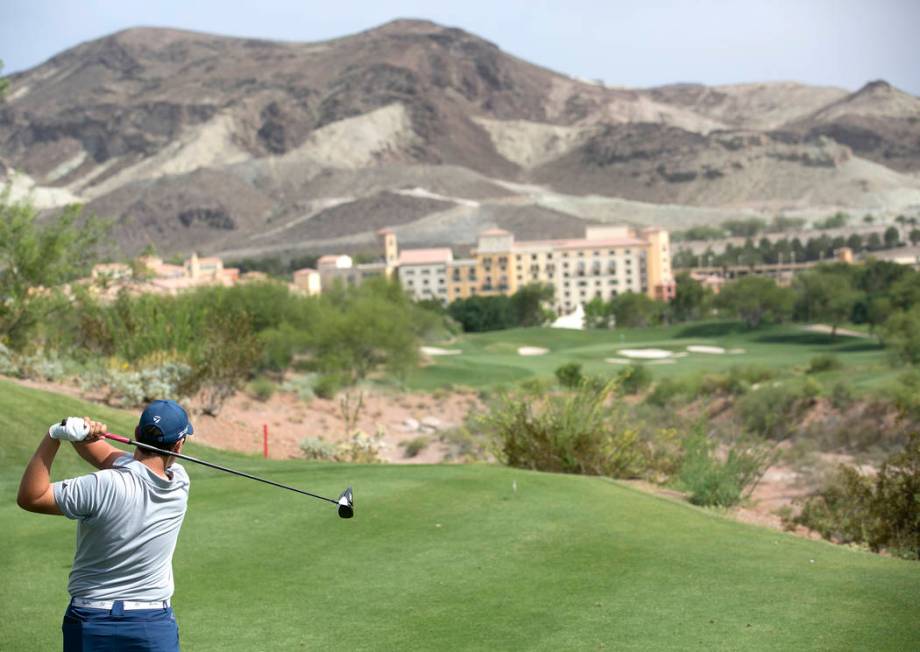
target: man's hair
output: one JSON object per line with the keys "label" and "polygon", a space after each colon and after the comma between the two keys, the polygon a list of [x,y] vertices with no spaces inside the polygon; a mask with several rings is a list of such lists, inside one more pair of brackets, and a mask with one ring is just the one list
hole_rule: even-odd
{"label": "man's hair", "polygon": [[142,448],[137,449],[143,457],[159,455],[164,457],[174,454],[172,448],[182,440],[182,439],[170,444],[166,443],[159,443],[155,440],[163,433],[156,425],[151,424],[144,426],[141,430],[139,440],[143,443],[154,447],[164,452],[155,452]]}

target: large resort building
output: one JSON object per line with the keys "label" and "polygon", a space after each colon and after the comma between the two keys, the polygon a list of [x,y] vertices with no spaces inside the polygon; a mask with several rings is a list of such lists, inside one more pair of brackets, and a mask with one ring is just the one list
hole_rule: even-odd
{"label": "large resort building", "polygon": [[597,297],[606,301],[623,292],[643,293],[654,299],[667,300],[674,296],[674,283],[671,271],[668,231],[654,228],[637,231],[624,226],[593,226],[588,228],[583,239],[527,241],[516,242],[512,234],[500,229],[490,229],[481,233],[469,258],[455,259],[450,248],[410,249],[399,251],[395,233],[388,228],[377,232],[386,255],[381,263],[353,266],[348,256],[323,256],[318,265],[324,288],[337,279],[348,284],[355,284],[370,275],[396,276],[405,290],[416,300],[437,300],[444,303],[473,296],[509,295],[528,284],[539,283],[554,287],[554,307],[558,314],[567,313]]}

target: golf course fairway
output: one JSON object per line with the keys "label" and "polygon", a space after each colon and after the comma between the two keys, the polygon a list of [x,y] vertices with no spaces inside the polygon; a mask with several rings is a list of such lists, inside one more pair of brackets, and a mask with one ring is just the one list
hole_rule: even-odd
{"label": "golf course fairway", "polygon": [[[536,473],[488,465],[358,466],[269,461],[190,445],[189,454],[331,497],[353,484],[356,515],[351,521],[336,518],[333,505],[186,463],[192,479],[190,506],[174,558],[176,591],[174,601],[184,650],[216,650],[680,650],[915,649],[920,645],[920,566],[738,523],[714,513],[642,493],[603,478]],[[86,414],[106,421],[113,432],[131,434],[137,414],[98,407],[0,380],[0,490],[0,529],[3,533],[0,650],[60,650],[60,622],[67,603],[66,583],[74,546],[74,522],[17,509],[15,491],[23,468],[48,425],[63,416]],[[58,479],[88,470],[68,446],[62,446],[53,476]]]}

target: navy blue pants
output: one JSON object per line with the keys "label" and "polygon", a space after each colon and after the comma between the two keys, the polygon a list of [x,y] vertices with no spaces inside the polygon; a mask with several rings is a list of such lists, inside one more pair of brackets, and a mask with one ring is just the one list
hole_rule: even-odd
{"label": "navy blue pants", "polygon": [[76,607],[71,604],[64,615],[62,627],[64,652],[178,652],[180,648],[177,622],[171,608],[144,610],[124,610],[121,601],[116,601],[111,610]]}

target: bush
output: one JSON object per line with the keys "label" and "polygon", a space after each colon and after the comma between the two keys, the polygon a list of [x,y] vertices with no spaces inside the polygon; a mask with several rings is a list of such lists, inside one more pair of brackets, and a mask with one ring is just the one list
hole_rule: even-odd
{"label": "bush", "polygon": [[737,444],[730,447],[722,460],[716,453],[715,444],[699,429],[685,440],[683,461],[679,473],[679,484],[690,493],[689,499],[691,503],[703,506],[731,507],[737,504],[752,491],[770,464],[771,456],[770,450],[762,446],[743,447]]}
{"label": "bush", "polygon": [[842,364],[836,356],[828,354],[822,354],[811,358],[806,373],[813,374],[837,370],[842,368]]}
{"label": "bush", "polygon": [[418,436],[402,444],[404,448],[404,456],[407,458],[414,458],[430,444],[428,437],[424,436]]}
{"label": "bush", "polygon": [[336,461],[338,457],[338,449],[334,444],[327,442],[321,438],[307,437],[300,441],[299,447],[304,455],[308,460],[331,461]]}
{"label": "bush", "polygon": [[575,388],[579,386],[583,379],[582,368],[581,364],[574,362],[570,362],[562,365],[557,368],[554,373],[559,384],[564,387],[571,388]]}
{"label": "bush", "polygon": [[621,370],[617,377],[621,388],[624,393],[628,395],[632,395],[637,394],[647,388],[652,383],[652,375],[646,366],[639,364],[633,364]]}
{"label": "bush", "polygon": [[839,410],[844,410],[853,402],[854,398],[853,391],[847,383],[843,381],[838,381],[833,387],[831,391],[830,398],[833,407]]}
{"label": "bush", "polygon": [[337,374],[329,373],[331,374],[325,374],[319,377],[313,387],[313,391],[317,397],[325,399],[332,399],[345,384],[345,379]]}
{"label": "bush", "polygon": [[192,369],[184,363],[172,361],[145,368],[139,363],[140,371],[134,371],[125,363],[118,364],[116,368],[109,368],[97,374],[87,374],[81,378],[81,384],[84,389],[92,389],[105,388],[105,400],[108,404],[125,407],[136,407],[157,399],[172,398],[185,395],[180,390]]}
{"label": "bush", "polygon": [[751,391],[738,400],[737,407],[738,413],[746,430],[752,434],[775,440],[785,439],[792,434],[798,417],[807,405],[814,390],[814,386],[793,388],[785,385],[774,385]]}
{"label": "bush", "polygon": [[272,381],[264,377],[259,377],[252,381],[249,385],[248,389],[250,394],[258,400],[264,402],[268,401],[274,394],[276,387]]}
{"label": "bush", "polygon": [[699,384],[698,394],[706,396],[721,395],[740,396],[750,391],[752,387],[770,380],[775,377],[775,372],[771,369],[749,365],[737,365],[730,367],[726,373],[705,374]]}
{"label": "bush", "polygon": [[646,398],[646,403],[659,407],[666,407],[674,403],[679,399],[689,400],[695,397],[699,391],[698,381],[694,379],[666,377],[657,382],[652,391]]}
{"label": "bush", "polygon": [[915,421],[920,421],[920,370],[913,370],[899,376],[897,383],[889,390],[895,405],[902,418],[909,419]]}
{"label": "bush", "polygon": [[600,393],[583,383],[573,391],[547,396],[536,402],[531,395],[507,394],[478,422],[482,428],[494,441],[498,458],[502,463],[514,467],[556,472],[625,477],[639,477],[647,468],[648,451],[620,405],[605,405],[616,387],[612,383]]}
{"label": "bush", "polygon": [[885,462],[874,479],[864,475],[851,466],[841,465],[820,490],[804,502],[801,513],[792,520],[797,523],[818,531],[823,537],[837,542],[864,544],[876,552],[886,549],[898,556],[915,560],[920,559],[920,434],[915,433],[910,438],[904,450],[889,457]]}

